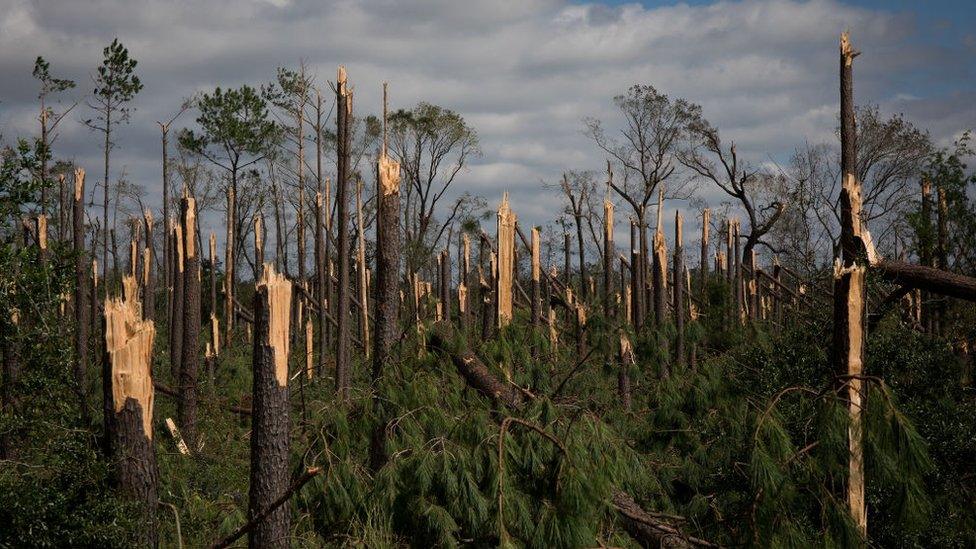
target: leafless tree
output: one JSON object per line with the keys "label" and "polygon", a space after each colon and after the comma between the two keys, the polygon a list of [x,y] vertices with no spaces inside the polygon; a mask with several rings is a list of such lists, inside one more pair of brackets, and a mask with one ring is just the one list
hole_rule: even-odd
{"label": "leafless tree", "polygon": [[742,263],[751,269],[753,253],[757,245],[767,243],[763,239],[781,217],[787,205],[783,184],[778,175],[767,174],[740,157],[733,141],[726,149],[722,142],[718,130],[702,118],[697,118],[688,127],[689,146],[678,154],[678,160],[697,176],[717,186],[737,202],[749,222],[749,233],[744,236],[745,242],[742,248]]}

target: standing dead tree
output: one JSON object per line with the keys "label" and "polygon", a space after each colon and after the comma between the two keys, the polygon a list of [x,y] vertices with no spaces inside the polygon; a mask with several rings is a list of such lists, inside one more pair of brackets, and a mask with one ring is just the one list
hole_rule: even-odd
{"label": "standing dead tree", "polygon": [[73,227],[73,245],[75,257],[75,266],[74,310],[75,316],[74,367],[75,387],[84,424],[90,424],[91,419],[87,396],[88,351],[90,300],[95,300],[94,296],[89,295],[88,256],[85,245],[84,202],[85,172],[82,168],[76,168],[74,175]]}
{"label": "standing dead tree", "polygon": [[515,251],[515,226],[517,217],[510,208],[508,193],[504,193],[497,214],[497,241],[498,253],[497,257],[496,296],[496,319],[498,328],[503,328],[511,322],[513,315],[513,288],[515,269],[514,255]]}
{"label": "standing dead tree", "polygon": [[337,319],[336,364],[336,390],[342,400],[348,401],[350,388],[350,354],[349,350],[350,328],[350,290],[349,286],[350,246],[348,201],[348,192],[350,173],[349,129],[352,112],[352,93],[347,87],[346,69],[340,65],[335,89],[337,105],[336,125],[337,168],[336,197],[337,204],[338,276],[338,289],[336,315]]}
{"label": "standing dead tree", "polygon": [[171,293],[173,297],[173,308],[171,312],[171,320],[169,338],[170,370],[173,383],[179,383],[181,379],[181,370],[183,335],[184,311],[184,289],[185,279],[184,275],[185,253],[183,242],[183,230],[180,223],[170,219],[169,236],[173,253],[173,261],[171,278],[173,285]]}
{"label": "standing dead tree", "polygon": [[187,194],[181,201],[183,260],[184,258],[183,280],[183,309],[180,381],[180,398],[178,408],[178,414],[181,428],[186,439],[193,448],[196,443],[197,387],[200,353],[199,336],[201,328],[201,306],[200,259],[197,247],[196,200]]}
{"label": "standing dead tree", "polygon": [[[372,373],[373,387],[376,391],[389,360],[392,348],[398,336],[399,304],[398,286],[402,246],[399,221],[400,209],[400,164],[387,156],[385,143],[377,163],[376,268],[377,279],[375,296],[376,316]],[[370,465],[376,471],[386,460],[385,440],[386,428],[385,421],[381,421],[374,429],[370,452]],[[383,418],[379,395],[373,404],[378,417]]]}
{"label": "standing dead tree", "polygon": [[776,177],[762,174],[759,169],[753,167],[739,157],[734,141],[725,149],[716,129],[701,117],[689,124],[689,147],[678,155],[679,161],[699,177],[713,183],[728,195],[738,201],[748,220],[749,232],[745,237],[741,260],[750,273],[754,266],[752,262],[753,252],[756,247],[782,216],[788,201]]}
{"label": "standing dead tree", "polygon": [[[153,415],[154,393],[151,370],[153,341],[155,336],[154,322],[143,319],[137,295],[128,295],[123,299],[109,299],[105,301],[105,360],[109,365],[112,414],[105,419],[109,424],[109,445],[113,463],[112,470],[115,481],[124,496],[138,502],[143,516],[142,526],[139,530],[140,542],[146,546],[153,547],[158,543],[156,512],[158,497],[158,471],[153,436]],[[137,280],[130,278],[127,285],[135,286]]]}
{"label": "standing dead tree", "polygon": [[[254,301],[253,389],[250,485],[248,515],[252,519],[271,506],[288,489],[289,427],[288,386],[289,324],[291,313],[292,284],[269,264],[265,264],[262,275],[256,286]],[[249,547],[288,547],[290,513],[288,508],[278,507],[249,532]]]}
{"label": "standing dead tree", "polygon": [[864,392],[862,378],[865,349],[866,312],[866,291],[865,282],[867,267],[863,258],[874,259],[874,249],[870,235],[863,224],[861,206],[861,187],[855,175],[856,159],[852,61],[859,53],[854,50],[845,31],[840,40],[841,163],[843,182],[840,196],[841,218],[841,257],[834,262],[834,322],[833,337],[834,363],[839,379],[843,380],[841,387],[850,415],[850,426],[848,431],[849,463],[845,497],[855,524],[865,540],[867,535],[867,519],[864,474],[863,426]]}

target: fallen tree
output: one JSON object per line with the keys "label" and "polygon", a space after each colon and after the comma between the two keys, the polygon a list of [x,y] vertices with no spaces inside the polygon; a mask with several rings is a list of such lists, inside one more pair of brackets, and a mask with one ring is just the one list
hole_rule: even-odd
{"label": "fallen tree", "polygon": [[[473,352],[459,344],[454,336],[453,328],[449,323],[438,322],[431,327],[427,341],[430,350],[437,352],[450,359],[468,385],[495,403],[516,410],[522,409],[533,397],[513,384],[504,382],[495,377],[488,368]],[[612,493],[612,505],[617,512],[622,524],[630,536],[644,547],[717,547],[712,543],[686,534],[670,520],[646,511],[628,494],[615,488]]]}

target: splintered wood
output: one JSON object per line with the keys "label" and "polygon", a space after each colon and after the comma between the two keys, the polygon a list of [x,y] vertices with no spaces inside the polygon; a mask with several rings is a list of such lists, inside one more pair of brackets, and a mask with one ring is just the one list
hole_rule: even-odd
{"label": "splintered wood", "polygon": [[498,272],[496,285],[497,301],[497,323],[500,328],[508,325],[512,319],[514,270],[515,236],[515,228],[517,217],[512,211],[509,205],[509,194],[504,192],[502,202],[497,213],[497,220]]}
{"label": "splintered wood", "polygon": [[[862,188],[854,173],[856,164],[856,138],[853,87],[852,60],[859,53],[854,51],[846,32],[841,35],[840,46],[841,84],[840,88],[842,189],[840,193],[841,229],[840,241],[842,257],[834,260],[834,326],[833,343],[838,374],[843,377],[850,418],[848,433],[849,459],[846,498],[853,519],[863,537],[867,537],[867,514],[866,510],[862,419],[864,406],[863,369],[864,364],[866,317],[866,292],[865,281],[868,265],[878,261],[870,236],[862,219]],[[862,257],[867,257],[868,264],[863,263]]]}
{"label": "splintered wood", "polygon": [[154,322],[141,319],[141,310],[137,300],[113,298],[104,301],[105,328],[105,343],[111,368],[113,407],[116,414],[122,410],[127,400],[132,399],[138,403],[142,414],[143,433],[152,440],[152,428],[154,393],[151,371],[153,341],[155,336]]}
{"label": "splintered wood", "polygon": [[289,322],[292,293],[292,284],[284,275],[276,273],[272,265],[265,263],[261,278],[256,287],[257,292],[266,296],[268,307],[268,330],[264,344],[274,349],[275,371],[275,376],[279,386],[286,386],[288,377],[289,331]]}

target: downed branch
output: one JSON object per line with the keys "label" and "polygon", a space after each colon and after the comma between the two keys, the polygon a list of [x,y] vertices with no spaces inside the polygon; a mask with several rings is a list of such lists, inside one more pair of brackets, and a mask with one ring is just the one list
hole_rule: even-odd
{"label": "downed branch", "polygon": [[918,265],[902,261],[892,260],[879,260],[871,266],[885,279],[894,283],[972,302],[976,300],[976,278],[969,277],[942,270],[937,268]]}
{"label": "downed branch", "polygon": [[437,322],[431,329],[428,341],[431,347],[448,355],[464,379],[475,389],[492,400],[514,409],[520,409],[524,401],[524,394],[512,386],[499,380],[490,373],[486,365],[470,350],[462,348],[454,342],[453,329],[450,324],[443,322]]}

